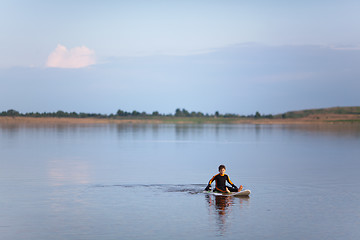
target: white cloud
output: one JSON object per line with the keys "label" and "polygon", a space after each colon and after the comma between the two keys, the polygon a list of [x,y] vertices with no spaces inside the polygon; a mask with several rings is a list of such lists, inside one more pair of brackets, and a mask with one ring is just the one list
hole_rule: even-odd
{"label": "white cloud", "polygon": [[79,47],[75,47],[69,50],[64,46],[59,44],[58,44],[56,48],[48,57],[46,64],[47,67],[60,68],[82,68],[96,63],[95,54],[95,52],[84,46]]}

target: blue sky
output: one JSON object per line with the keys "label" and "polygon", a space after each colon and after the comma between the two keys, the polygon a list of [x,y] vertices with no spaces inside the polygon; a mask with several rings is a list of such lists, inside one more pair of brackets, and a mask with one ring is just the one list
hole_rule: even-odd
{"label": "blue sky", "polygon": [[353,1],[210,1],[18,1],[0,1],[0,110],[15,109],[22,112],[47,112],[60,110],[83,112],[115,113],[118,109],[152,112],[173,113],[176,108],[185,108],[192,111],[251,114],[257,111],[274,114],[296,109],[360,105],[360,73],[360,33],[357,29],[360,22],[360,3]]}

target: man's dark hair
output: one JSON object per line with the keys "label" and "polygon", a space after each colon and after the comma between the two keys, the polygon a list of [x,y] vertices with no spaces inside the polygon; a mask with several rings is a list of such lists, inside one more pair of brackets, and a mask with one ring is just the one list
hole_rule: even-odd
{"label": "man's dark hair", "polygon": [[219,171],[224,168],[225,169],[226,169],[225,165],[221,165],[218,167]]}

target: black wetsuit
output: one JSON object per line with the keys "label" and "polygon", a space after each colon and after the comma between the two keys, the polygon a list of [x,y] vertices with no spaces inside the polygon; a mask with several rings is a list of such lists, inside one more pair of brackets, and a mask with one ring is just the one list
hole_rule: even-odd
{"label": "black wetsuit", "polygon": [[211,178],[208,184],[211,185],[214,180],[216,182],[214,191],[222,192],[226,192],[226,181],[230,184],[231,184],[232,187],[228,187],[228,190],[232,192],[237,192],[238,190],[238,188],[231,182],[227,174],[222,175],[219,173]]}

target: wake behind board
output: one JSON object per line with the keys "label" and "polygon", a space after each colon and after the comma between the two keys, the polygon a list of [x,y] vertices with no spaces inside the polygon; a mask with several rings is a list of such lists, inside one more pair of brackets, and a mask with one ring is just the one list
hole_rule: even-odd
{"label": "wake behind board", "polygon": [[222,193],[209,191],[202,191],[205,193],[210,195],[221,196],[249,196],[251,192],[251,191],[247,189],[248,190],[243,190],[239,192]]}

